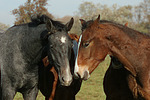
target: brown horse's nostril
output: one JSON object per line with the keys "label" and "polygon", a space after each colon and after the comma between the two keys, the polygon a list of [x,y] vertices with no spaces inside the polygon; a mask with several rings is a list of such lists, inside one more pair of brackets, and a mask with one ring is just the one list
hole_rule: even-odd
{"label": "brown horse's nostril", "polygon": [[83,79],[86,80],[90,77],[88,76],[90,76],[88,71],[85,71],[84,74]]}

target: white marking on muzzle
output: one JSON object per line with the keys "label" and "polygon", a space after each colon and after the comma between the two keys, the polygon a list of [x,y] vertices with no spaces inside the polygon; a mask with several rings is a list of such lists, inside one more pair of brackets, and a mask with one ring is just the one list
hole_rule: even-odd
{"label": "white marking on muzzle", "polygon": [[72,76],[70,71],[70,67],[71,66],[67,65],[66,72],[66,82],[68,82],[72,80]]}
{"label": "white marking on muzzle", "polygon": [[74,73],[77,77],[76,73],[77,74],[79,67],[77,63],[78,53],[81,41],[82,37],[82,34],[79,39],[77,52],[77,58],[76,56],[75,66]]}
{"label": "white marking on muzzle", "polygon": [[[67,59],[66,61],[66,66],[65,70],[61,72],[61,75],[62,77],[59,76],[60,80],[63,80],[62,81],[61,85],[68,86],[71,84],[72,80],[72,75],[70,71],[69,61]],[[62,74],[63,74],[63,75],[62,76]],[[64,79],[62,79],[62,78],[63,78]]]}

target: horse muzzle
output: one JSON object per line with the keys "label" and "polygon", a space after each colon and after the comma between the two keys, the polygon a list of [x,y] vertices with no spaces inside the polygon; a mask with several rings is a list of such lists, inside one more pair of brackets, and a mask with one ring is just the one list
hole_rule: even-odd
{"label": "horse muzzle", "polygon": [[90,77],[89,71],[87,70],[81,71],[79,70],[78,72],[74,72],[74,78],[77,79],[79,78],[83,80],[88,80]]}
{"label": "horse muzzle", "polygon": [[68,77],[61,77],[60,82],[61,85],[66,86],[70,86],[73,80],[72,77],[66,76]]}

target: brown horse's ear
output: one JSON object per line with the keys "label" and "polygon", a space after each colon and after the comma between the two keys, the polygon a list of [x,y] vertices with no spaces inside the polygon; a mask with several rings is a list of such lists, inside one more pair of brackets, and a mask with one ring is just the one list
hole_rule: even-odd
{"label": "brown horse's ear", "polygon": [[86,21],[82,19],[79,19],[81,23],[82,27],[85,22],[86,24]]}
{"label": "brown horse's ear", "polygon": [[125,24],[126,28],[128,26],[128,22],[126,22]]}
{"label": "brown horse's ear", "polygon": [[99,23],[100,19],[100,15],[98,15],[98,18],[94,21],[97,22]]}
{"label": "brown horse's ear", "polygon": [[99,24],[100,20],[100,15],[98,15],[97,19],[93,22],[97,25],[98,22]]}
{"label": "brown horse's ear", "polygon": [[69,31],[70,31],[71,27],[72,28],[74,21],[74,19],[72,17],[68,23],[66,23],[66,30]]}
{"label": "brown horse's ear", "polygon": [[46,26],[48,31],[49,31],[48,34],[50,34],[55,33],[55,29],[56,30],[51,20],[49,18],[46,22]]}

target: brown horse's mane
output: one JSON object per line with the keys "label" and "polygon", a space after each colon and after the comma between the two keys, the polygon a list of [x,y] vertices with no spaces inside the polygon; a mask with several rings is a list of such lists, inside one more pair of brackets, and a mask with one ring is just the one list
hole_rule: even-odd
{"label": "brown horse's mane", "polygon": [[[134,39],[137,37],[137,34],[140,34],[147,37],[150,37],[150,35],[145,33],[140,32],[131,28],[127,27],[124,25],[117,23],[113,21],[104,20],[100,20],[99,23],[102,24],[110,24],[116,27],[117,27],[123,31],[124,33],[129,34],[127,35]],[[92,22],[94,22],[94,20],[90,20],[88,21],[82,25],[82,30],[86,29],[87,27],[91,25]]]}
{"label": "brown horse's mane", "polygon": [[130,37],[135,39],[137,36],[137,34],[144,35],[142,36],[150,37],[150,35],[145,33],[141,32],[138,31],[129,27],[127,27],[124,25],[111,21],[106,20],[102,20],[101,19],[100,24],[110,24],[117,27],[123,31],[125,33],[129,35],[127,36],[131,36]]}

